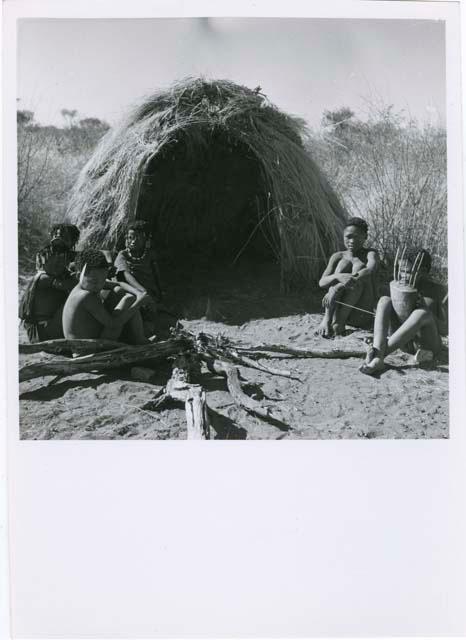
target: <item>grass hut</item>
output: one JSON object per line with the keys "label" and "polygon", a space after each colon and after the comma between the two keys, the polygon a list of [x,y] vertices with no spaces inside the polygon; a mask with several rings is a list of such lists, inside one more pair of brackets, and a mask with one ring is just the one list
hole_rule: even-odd
{"label": "grass hut", "polygon": [[153,95],[132,111],[121,124],[106,134],[78,178],[69,203],[68,217],[81,228],[84,240],[101,247],[114,249],[121,242],[124,228],[134,217],[151,221],[161,264],[165,260],[192,265],[207,259],[210,265],[223,261],[234,262],[244,256],[276,259],[280,263],[282,287],[297,282],[315,282],[323,263],[339,244],[346,212],[302,143],[307,135],[304,122],[279,110],[258,89],[252,90],[224,80],[187,79]]}

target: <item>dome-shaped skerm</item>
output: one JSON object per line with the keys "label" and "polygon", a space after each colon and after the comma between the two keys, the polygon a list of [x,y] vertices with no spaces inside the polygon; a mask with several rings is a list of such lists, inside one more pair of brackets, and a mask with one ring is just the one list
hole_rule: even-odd
{"label": "dome-shaped skerm", "polygon": [[188,79],[148,98],[103,138],[77,180],[68,208],[68,217],[82,229],[84,240],[103,247],[114,247],[121,237],[126,224],[134,218],[142,218],[152,222],[157,250],[173,255],[206,255],[219,260],[233,260],[248,248],[263,254],[271,253],[280,261],[283,281],[312,281],[318,277],[321,264],[338,245],[346,213],[303,144],[307,129],[302,121],[279,110],[260,92],[223,80]]}

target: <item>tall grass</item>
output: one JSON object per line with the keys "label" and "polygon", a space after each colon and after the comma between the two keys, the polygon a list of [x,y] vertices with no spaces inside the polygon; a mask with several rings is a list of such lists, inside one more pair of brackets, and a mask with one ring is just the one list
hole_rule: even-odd
{"label": "tall grass", "polygon": [[380,253],[387,266],[392,263],[398,246],[425,247],[432,253],[437,278],[447,279],[447,142],[445,129],[439,126],[425,125],[394,111],[390,106],[380,109],[373,108],[366,120],[357,119],[348,108],[325,113],[321,129],[313,132],[313,150],[336,192],[342,199],[350,214],[365,218],[369,222],[370,242]]}
{"label": "tall grass", "polygon": [[108,128],[106,124],[96,119],[87,119],[73,125],[61,128],[50,126],[42,126],[34,121],[32,113],[19,111],[17,121],[17,137],[18,145],[17,170],[18,236],[19,266],[21,271],[29,271],[33,268],[36,250],[46,242],[51,224],[63,220],[65,213],[65,205],[71,188],[79,173],[99,139]]}

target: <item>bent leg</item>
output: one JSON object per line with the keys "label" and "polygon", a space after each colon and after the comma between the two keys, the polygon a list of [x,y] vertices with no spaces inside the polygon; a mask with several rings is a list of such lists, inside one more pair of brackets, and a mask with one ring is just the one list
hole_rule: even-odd
{"label": "bent leg", "polygon": [[436,353],[440,350],[441,344],[434,316],[428,309],[415,309],[406,320],[395,332],[388,340],[387,347],[387,354],[392,352],[404,346],[419,333],[424,347]]}
{"label": "bent leg", "polygon": [[365,362],[360,368],[360,372],[370,375],[380,372],[384,366],[384,359],[387,349],[387,341],[392,319],[393,309],[391,298],[387,296],[383,296],[378,302],[377,307],[374,324],[374,336],[372,348],[368,351]]}
{"label": "bent leg", "polygon": [[[363,293],[364,287],[364,281],[356,281],[356,283],[349,289],[345,289],[341,301],[344,305],[336,305],[335,315],[333,327],[334,334],[338,335],[343,333],[346,327],[346,323],[351,312],[354,311],[349,307],[352,306],[357,305]],[[349,305],[351,306],[343,306],[345,305]]]}
{"label": "bent leg", "polygon": [[142,344],[146,344],[150,341],[146,337],[144,330],[144,326],[141,314],[138,309],[134,314],[128,321],[125,325],[123,330],[126,341],[130,344],[140,345]]}
{"label": "bent leg", "polygon": [[317,335],[321,335],[322,337],[327,338],[331,337],[332,333],[332,328],[331,328],[334,309],[329,306],[325,306],[324,316],[319,326],[315,332]]}
{"label": "bent leg", "polygon": [[342,290],[342,286],[340,285],[330,287],[328,292],[324,297],[322,303],[325,309],[324,318],[315,333],[327,338],[332,336],[332,321],[334,317],[337,299],[341,298]]}
{"label": "bent leg", "polygon": [[[114,308],[113,313],[116,317],[123,311],[129,308],[133,304],[134,300],[134,296],[130,294],[127,294],[122,297]],[[115,328],[105,328],[102,332],[100,337],[111,340],[118,340],[122,332],[122,326]]]}

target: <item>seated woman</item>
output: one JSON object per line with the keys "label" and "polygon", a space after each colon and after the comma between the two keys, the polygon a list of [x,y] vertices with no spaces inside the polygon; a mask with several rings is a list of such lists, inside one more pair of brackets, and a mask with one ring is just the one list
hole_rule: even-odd
{"label": "seated woman", "polygon": [[36,254],[36,273],[27,286],[20,303],[19,315],[23,322],[27,332],[28,338],[31,343],[49,339],[63,338],[62,323],[62,310],[69,292],[77,284],[77,279],[73,272],[73,265],[76,255],[74,248],[79,238],[79,231],[76,226],[69,224],[57,224],[52,227],[50,234],[50,242]]}
{"label": "seated woman", "polygon": [[[79,281],[68,296],[63,311],[63,332],[66,339],[75,339],[104,338],[114,340],[121,339],[131,344],[145,344],[150,342],[144,334],[139,308],[147,299],[147,294],[137,290],[125,283],[119,283],[107,280],[109,266],[106,258],[102,251],[93,249],[85,249],[77,257],[76,264],[79,275]],[[123,291],[124,295],[120,297],[114,306],[108,304],[108,300],[104,302],[104,290]]]}
{"label": "seated woman", "polygon": [[[378,266],[378,255],[375,250],[364,246],[367,239],[368,225],[362,218],[354,217],[348,220],[344,230],[343,239],[345,250],[334,253],[330,258],[329,262],[319,282],[320,288],[328,288],[328,292],[324,297],[322,303],[325,309],[324,317],[316,333],[326,338],[344,333],[347,323],[357,327],[366,328],[372,324],[370,316],[376,304],[376,295],[375,276]],[[361,310],[350,308],[358,306]]]}
{"label": "seated woman", "polygon": [[361,372],[368,375],[375,375],[384,369],[384,358],[398,349],[402,349],[416,356],[417,361],[429,360],[437,356],[442,346],[441,336],[448,334],[448,321],[446,304],[447,298],[447,288],[433,281],[429,276],[431,265],[431,257],[428,251],[424,250],[412,252],[400,262],[399,276],[398,281],[400,285],[407,285],[410,281],[417,255],[421,258],[416,261],[420,265],[418,277],[415,284],[419,294],[414,309],[403,323],[395,312],[392,300],[389,296],[383,296],[378,303],[374,325],[374,333],[373,346],[369,349],[364,363],[360,368]]}
{"label": "seated woman", "polygon": [[160,277],[155,252],[151,246],[151,234],[149,224],[141,219],[132,222],[127,226],[125,240],[126,248],[120,251],[115,260],[115,267],[117,278],[120,282],[125,282],[141,292],[147,293],[146,300],[141,310],[146,335],[154,334],[157,315],[157,307],[162,295],[160,283]]}

